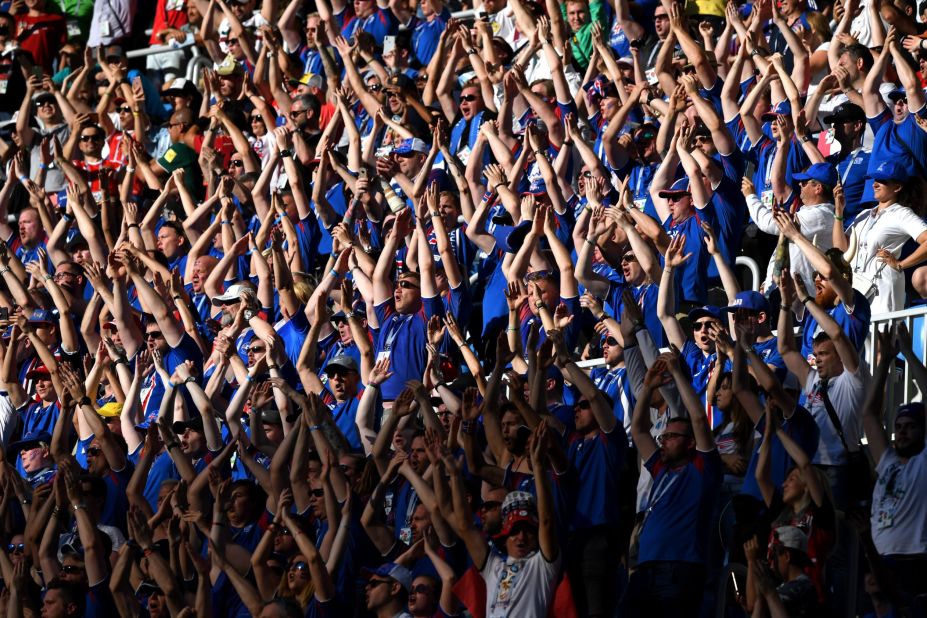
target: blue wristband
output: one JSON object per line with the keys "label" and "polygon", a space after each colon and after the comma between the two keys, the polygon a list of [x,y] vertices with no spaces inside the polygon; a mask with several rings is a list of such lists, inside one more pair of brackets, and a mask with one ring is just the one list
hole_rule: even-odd
{"label": "blue wristband", "polygon": [[334,268],[330,270],[330,274],[336,279],[342,278],[341,277],[340,273],[338,273],[336,269],[335,270]]}

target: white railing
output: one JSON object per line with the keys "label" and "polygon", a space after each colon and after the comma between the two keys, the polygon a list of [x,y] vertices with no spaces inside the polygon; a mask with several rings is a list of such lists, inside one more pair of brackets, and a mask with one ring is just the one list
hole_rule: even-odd
{"label": "white railing", "polygon": [[752,284],[748,288],[758,292],[762,281],[761,273],[758,263],[752,257],[740,255],[736,257],[735,265],[746,268],[750,272],[752,279]]}
{"label": "white railing", "polygon": [[195,43],[191,41],[176,46],[168,45],[157,45],[141,49],[135,49],[127,51],[125,55],[130,59],[155,55],[183,50],[192,47],[195,49]]}
{"label": "white railing", "polygon": [[[920,306],[902,310],[873,316],[870,325],[870,332],[865,351],[865,357],[869,367],[873,368],[876,364],[876,330],[889,328],[898,323],[904,323],[910,333],[915,354],[923,363],[927,357],[927,306]],[[899,355],[897,362],[901,365],[901,380],[889,379],[888,383],[885,409],[888,414],[887,422],[891,422],[894,410],[901,403],[924,400],[924,393],[920,391],[912,376],[907,362]]]}

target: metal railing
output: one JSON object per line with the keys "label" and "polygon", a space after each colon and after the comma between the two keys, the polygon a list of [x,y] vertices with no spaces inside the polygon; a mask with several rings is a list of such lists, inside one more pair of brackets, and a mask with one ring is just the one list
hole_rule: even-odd
{"label": "metal railing", "polygon": [[195,43],[192,41],[175,46],[167,45],[157,45],[146,48],[129,50],[125,54],[127,58],[131,59],[184,50],[192,47],[192,48],[196,49]]}
{"label": "metal railing", "polygon": [[[872,316],[869,335],[864,356],[870,369],[876,366],[877,359],[875,346],[877,329],[889,328],[898,323],[904,323],[911,336],[915,356],[923,362],[927,359],[927,306],[920,306]],[[885,408],[886,414],[886,427],[892,427],[894,410],[899,404],[924,400],[924,395],[913,378],[907,361],[899,354],[896,364],[896,372],[900,374],[900,379],[889,379],[887,389]]]}
{"label": "metal railing", "polygon": [[752,258],[748,256],[737,256],[736,258],[735,265],[746,268],[750,273],[752,278],[752,283],[748,288],[758,292],[762,279],[760,269],[758,263]]}

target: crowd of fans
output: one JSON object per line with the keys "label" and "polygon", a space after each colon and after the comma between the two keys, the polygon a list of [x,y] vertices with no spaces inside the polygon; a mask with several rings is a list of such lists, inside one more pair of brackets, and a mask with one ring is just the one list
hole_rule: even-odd
{"label": "crowd of fans", "polygon": [[[927,138],[927,10],[910,0],[763,0],[743,5],[718,1],[486,0],[476,6],[441,0],[157,0],[14,0],[0,4],[0,330],[0,613],[9,616],[352,616],[608,616],[927,616],[927,464],[924,404],[897,398],[897,364],[926,391],[922,325],[870,329],[873,317],[918,303],[927,290]],[[734,267],[741,254],[769,266],[755,289]]]}

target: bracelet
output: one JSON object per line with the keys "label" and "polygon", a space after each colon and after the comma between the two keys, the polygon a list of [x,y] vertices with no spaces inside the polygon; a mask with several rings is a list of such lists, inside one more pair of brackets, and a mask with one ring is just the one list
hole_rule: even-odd
{"label": "bracelet", "polygon": [[835,214],[833,218],[838,221],[842,221],[846,218],[843,216],[839,216]]}
{"label": "bracelet", "polygon": [[250,383],[253,382],[253,378],[251,375],[247,375],[246,377],[246,381]]}
{"label": "bracelet", "polygon": [[803,305],[808,303],[809,301],[813,300],[812,297],[811,298],[810,295],[804,299],[800,299],[800,301]]}
{"label": "bracelet", "polygon": [[538,309],[542,308],[544,305],[545,304],[541,301],[536,301],[535,304],[535,308]]}
{"label": "bracelet", "polygon": [[93,407],[93,403],[89,396],[84,396],[78,401],[78,405],[82,407],[85,406]]}
{"label": "bracelet", "polygon": [[129,173],[134,173],[136,170],[136,168],[127,166],[125,170]]}
{"label": "bracelet", "polygon": [[167,383],[168,386],[172,389],[176,388],[177,385],[174,383],[169,379]]}
{"label": "bracelet", "polygon": [[46,274],[43,278],[44,281],[49,281],[53,279],[52,275]]}
{"label": "bracelet", "polygon": [[332,268],[329,273],[332,276],[336,279],[337,279],[341,278],[341,274],[337,272],[337,270],[333,268]]}
{"label": "bracelet", "polygon": [[221,225],[232,225],[234,224],[230,221],[224,220],[225,221],[221,221]]}
{"label": "bracelet", "polygon": [[133,228],[133,227],[141,229],[138,223],[131,223],[126,226],[129,228]]}
{"label": "bracelet", "polygon": [[800,138],[799,139],[800,143],[803,144],[808,142],[811,141],[811,137],[807,135],[804,136]]}
{"label": "bracelet", "polygon": [[293,152],[288,149],[283,149],[279,151],[279,155],[284,158],[287,158],[292,157],[292,153]]}
{"label": "bracelet", "polygon": [[52,514],[54,516],[58,516],[60,512],[60,510],[59,506],[56,505],[53,509]]}
{"label": "bracelet", "polygon": [[368,385],[367,384],[367,388],[373,389],[375,390],[379,388],[380,386],[380,384],[376,383],[372,383]]}
{"label": "bracelet", "polygon": [[591,245],[595,246],[595,241],[588,238],[585,238],[585,242]]}
{"label": "bracelet", "polygon": [[28,178],[24,175],[20,176],[18,178],[21,184],[25,184],[28,180]]}
{"label": "bracelet", "polygon": [[323,427],[322,426],[321,424],[313,424],[308,427],[309,432],[319,430]]}
{"label": "bracelet", "polygon": [[128,366],[129,364],[128,359],[124,357],[120,357],[113,361],[114,366],[123,363],[127,365]]}
{"label": "bracelet", "polygon": [[790,308],[789,306],[784,304],[780,304],[780,309],[784,311],[788,311]]}
{"label": "bracelet", "polygon": [[440,212],[434,211],[430,213],[430,217],[434,218],[435,217],[439,217],[441,216]]}
{"label": "bracelet", "polygon": [[489,202],[494,194],[494,190],[485,191],[481,199],[482,202]]}
{"label": "bracelet", "polygon": [[470,419],[461,421],[461,426],[460,428],[463,433],[469,435],[474,435],[476,432],[476,422]]}
{"label": "bracelet", "polygon": [[497,183],[492,189],[493,194],[498,192],[498,187],[503,185],[507,183],[499,182],[501,183]]}
{"label": "bracelet", "polygon": [[477,50],[473,48],[466,50],[466,54],[469,56],[477,53]]}
{"label": "bracelet", "polygon": [[81,503],[79,503],[72,506],[72,510],[76,513],[78,510],[87,508],[85,504]]}
{"label": "bracelet", "polygon": [[189,376],[189,377],[184,380],[183,380],[182,384],[186,384],[197,381],[195,380],[197,379],[193,376]]}
{"label": "bracelet", "polygon": [[63,213],[65,214],[62,214],[62,219],[66,222],[70,222],[74,220],[74,217],[67,214],[68,213]]}
{"label": "bracelet", "polygon": [[148,547],[143,548],[143,555],[146,557],[150,556],[153,551],[152,547],[148,545]]}
{"label": "bracelet", "polygon": [[40,170],[47,170],[48,168],[48,166],[44,163],[39,163],[39,166],[38,166]]}
{"label": "bracelet", "polygon": [[515,327],[507,327],[506,331],[509,332],[519,332],[519,328]]}
{"label": "bracelet", "polygon": [[171,297],[173,298],[171,299],[176,300],[182,300],[182,296],[180,295],[175,295]]}

